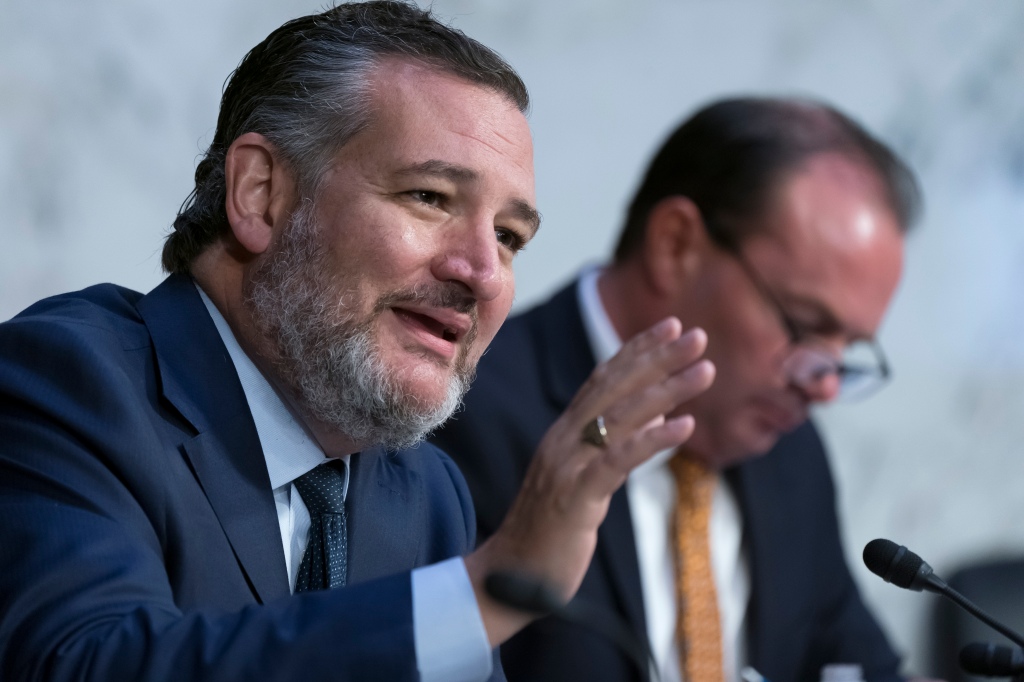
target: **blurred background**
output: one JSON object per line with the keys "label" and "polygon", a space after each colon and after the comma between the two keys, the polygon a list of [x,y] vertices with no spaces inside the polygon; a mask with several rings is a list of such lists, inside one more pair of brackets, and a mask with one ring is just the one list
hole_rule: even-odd
{"label": "blurred background", "polygon": [[[435,11],[502,54],[521,72],[532,91],[538,199],[545,226],[517,263],[518,309],[538,301],[582,265],[602,259],[613,245],[627,201],[653,149],[682,118],[710,99],[742,93],[810,96],[829,101],[866,125],[908,159],[920,177],[926,200],[926,213],[910,239],[905,277],[880,336],[895,370],[894,383],[867,403],[834,406],[819,412],[839,482],[844,541],[856,578],[913,672],[930,673],[929,642],[936,597],[902,591],[870,575],[860,562],[861,547],[874,537],[888,537],[917,551],[943,576],[970,561],[1024,553],[1024,39],[1024,4],[1019,0],[772,0],[436,0]],[[222,83],[246,51],[287,19],[324,8],[313,0],[77,0],[73,3],[3,0],[0,37],[0,320],[41,297],[107,280],[145,291],[160,282],[159,250],[177,208],[190,191],[195,162],[212,137]]]}

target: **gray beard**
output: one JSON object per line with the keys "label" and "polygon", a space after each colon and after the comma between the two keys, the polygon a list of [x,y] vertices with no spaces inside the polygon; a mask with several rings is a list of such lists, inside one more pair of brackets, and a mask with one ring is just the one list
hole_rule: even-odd
{"label": "gray beard", "polygon": [[[355,287],[348,289],[331,279],[331,269],[319,240],[313,202],[308,200],[292,215],[291,223],[272,253],[265,256],[245,285],[245,302],[260,338],[270,341],[276,375],[296,397],[304,414],[365,446],[379,445],[390,450],[410,447],[420,442],[459,409],[476,369],[467,365],[465,354],[475,335],[475,306],[465,293],[450,289],[455,285],[438,283],[436,288],[392,293],[379,299],[367,319],[356,320],[357,311],[347,310],[346,301],[355,294]],[[466,337],[443,400],[434,405],[405,392],[384,361],[372,333],[373,323],[392,303],[402,300],[424,301],[469,312],[474,318],[473,331]]]}

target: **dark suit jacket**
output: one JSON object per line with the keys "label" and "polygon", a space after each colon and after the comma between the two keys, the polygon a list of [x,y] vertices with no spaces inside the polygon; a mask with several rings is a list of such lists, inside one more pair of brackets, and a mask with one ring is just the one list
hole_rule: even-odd
{"label": "dark suit jacket", "polygon": [[351,457],[348,588],[290,596],[273,494],[259,440],[233,365],[195,288],[187,278],[171,277],[146,297],[108,284],[43,301],[0,327],[0,680],[417,680],[409,569],[469,551],[475,534],[472,506],[463,480],[451,460],[431,446],[389,454],[373,449]]}
{"label": "dark suit jacket", "polygon": [[[897,680],[898,659],[860,598],[843,557],[835,511],[833,482],[820,439],[809,422],[781,440],[772,452],[725,472],[741,506],[752,581],[746,631],[749,663],[773,682],[818,681],[821,667],[829,662],[860,662],[869,680]],[[466,408],[434,438],[460,465],[474,496],[481,538],[495,531],[511,502],[541,436],[567,405],[595,365],[572,284],[539,307],[507,321],[480,364],[477,378],[467,397]],[[502,658],[509,680],[551,680],[624,681],[645,679],[640,671],[608,642],[584,629],[547,618],[532,625],[502,647]],[[617,613],[637,634],[646,635],[644,608],[628,500],[623,488],[614,495],[606,520],[600,529],[596,553],[577,597]]]}

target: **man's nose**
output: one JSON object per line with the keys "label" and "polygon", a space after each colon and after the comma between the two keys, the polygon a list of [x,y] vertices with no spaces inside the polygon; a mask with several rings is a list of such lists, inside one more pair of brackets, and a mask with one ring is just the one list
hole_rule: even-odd
{"label": "man's nose", "polygon": [[801,389],[808,398],[810,402],[820,403],[829,402],[836,399],[839,395],[841,388],[841,380],[836,372],[831,371],[815,379],[803,382],[800,386]]}
{"label": "man's nose", "polygon": [[826,353],[815,349],[797,348],[785,362],[783,368],[789,383],[800,391],[809,402],[828,402],[837,398],[840,392],[842,380],[840,374],[841,360],[830,353]]}
{"label": "man's nose", "polygon": [[444,240],[444,244],[434,261],[433,274],[439,281],[453,281],[465,285],[476,299],[486,301],[494,299],[501,294],[508,278],[492,219],[479,218],[468,223],[461,229],[451,230]]}

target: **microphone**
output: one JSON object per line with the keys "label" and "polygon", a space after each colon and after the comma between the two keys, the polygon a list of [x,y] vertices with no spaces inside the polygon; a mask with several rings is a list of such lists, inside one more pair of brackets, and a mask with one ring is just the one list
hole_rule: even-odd
{"label": "microphone", "polygon": [[507,572],[495,572],[485,577],[485,588],[489,595],[500,603],[520,611],[537,614],[547,614],[561,611],[566,605],[543,582],[519,573]]}
{"label": "microphone", "polygon": [[1021,649],[998,645],[991,643],[971,643],[962,649],[959,656],[960,667],[965,671],[972,674],[993,677],[1002,677],[1015,676],[1024,673],[1024,653]]}
{"label": "microphone", "polygon": [[925,590],[939,594],[949,599],[968,612],[1018,645],[1024,646],[1024,637],[994,619],[936,575],[928,564],[920,557],[903,546],[886,539],[876,539],[868,543],[863,550],[863,560],[868,569],[888,582],[900,587],[917,591]]}
{"label": "microphone", "polygon": [[657,666],[645,641],[639,638],[619,619],[610,613],[578,598],[565,604],[543,581],[524,574],[503,571],[492,573],[485,578],[484,587],[488,594],[499,603],[517,610],[537,615],[548,614],[567,622],[592,630],[609,639],[625,653],[641,671],[649,669],[650,680],[659,680]]}
{"label": "microphone", "polygon": [[950,588],[943,580],[934,574],[932,568],[917,555],[903,546],[886,539],[875,539],[868,543],[863,550],[863,561],[870,570],[884,580],[899,587],[916,591],[926,590],[942,594]]}

